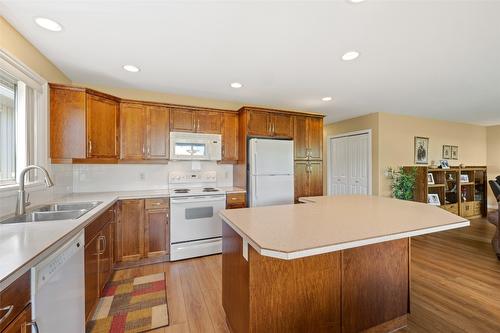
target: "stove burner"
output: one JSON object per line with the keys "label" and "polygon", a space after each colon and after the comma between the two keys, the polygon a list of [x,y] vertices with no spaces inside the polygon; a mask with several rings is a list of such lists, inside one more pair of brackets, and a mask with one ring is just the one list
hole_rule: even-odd
{"label": "stove burner", "polygon": [[218,192],[219,190],[215,188],[209,187],[205,188],[203,188],[203,192]]}
{"label": "stove burner", "polygon": [[180,194],[185,193],[189,193],[190,190],[188,189],[176,189],[175,188],[174,193],[178,193]]}

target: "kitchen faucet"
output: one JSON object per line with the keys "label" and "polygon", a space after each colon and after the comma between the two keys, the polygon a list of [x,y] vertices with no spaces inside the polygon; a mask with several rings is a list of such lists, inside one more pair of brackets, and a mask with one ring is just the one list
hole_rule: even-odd
{"label": "kitchen faucet", "polygon": [[26,203],[25,194],[25,174],[29,171],[33,169],[37,169],[41,171],[44,175],[46,186],[51,188],[54,184],[51,179],[46,169],[42,167],[35,165],[29,165],[24,168],[20,173],[19,180],[19,187],[16,206],[16,210],[15,214],[16,216],[25,214],[25,208],[28,204]]}

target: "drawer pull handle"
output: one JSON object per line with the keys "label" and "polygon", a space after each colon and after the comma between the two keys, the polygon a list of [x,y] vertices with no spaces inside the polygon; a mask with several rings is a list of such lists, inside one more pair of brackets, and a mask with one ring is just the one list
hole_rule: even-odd
{"label": "drawer pull handle", "polygon": [[0,324],[11,314],[14,308],[14,305],[10,305],[2,308],[0,308],[0,311],[6,311],[6,312],[0,319]]}
{"label": "drawer pull handle", "polygon": [[33,321],[26,323],[26,326],[30,326],[35,329],[35,333],[39,333],[38,325],[37,325],[36,321]]}

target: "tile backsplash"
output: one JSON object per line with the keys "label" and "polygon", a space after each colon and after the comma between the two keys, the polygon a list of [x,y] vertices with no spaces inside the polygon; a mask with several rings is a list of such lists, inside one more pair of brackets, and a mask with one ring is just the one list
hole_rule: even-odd
{"label": "tile backsplash", "polygon": [[[47,166],[47,170],[48,170],[54,183],[54,187],[50,188],[46,188],[44,185],[34,188],[27,186],[26,190],[29,195],[29,200],[33,206],[55,200],[57,198],[73,192],[73,169],[72,165],[61,164],[55,165],[56,164]],[[0,216],[13,214],[16,206],[17,195],[17,191],[14,190],[7,193],[0,194]]]}
{"label": "tile backsplash", "polygon": [[204,171],[217,171],[217,186],[232,186],[233,182],[233,165],[221,165],[214,162],[204,161],[200,162],[180,161],[172,161],[167,164],[158,165],[142,164],[97,165],[73,165],[73,192],[95,192],[133,190],[162,189],[168,189],[168,175],[170,171],[190,171],[200,169]]}

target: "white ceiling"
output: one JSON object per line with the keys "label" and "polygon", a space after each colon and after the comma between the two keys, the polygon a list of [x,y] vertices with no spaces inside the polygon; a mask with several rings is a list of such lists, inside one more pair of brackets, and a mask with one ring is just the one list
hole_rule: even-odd
{"label": "white ceiling", "polygon": [[[480,124],[500,124],[500,1],[463,1],[396,1],[368,0],[358,5],[343,1],[53,1],[0,0],[0,13],[75,82],[134,88],[320,112],[328,115],[327,122],[379,111],[413,115]],[[52,18],[64,26],[61,33],[51,33],[36,26],[33,20],[37,15]],[[357,49],[362,54],[355,62],[340,61],[343,52]],[[141,68],[141,72],[133,74],[121,70],[123,64],[133,64]],[[229,87],[229,82],[243,82],[244,88],[236,90]],[[333,96],[332,102],[320,101],[323,96]]]}

